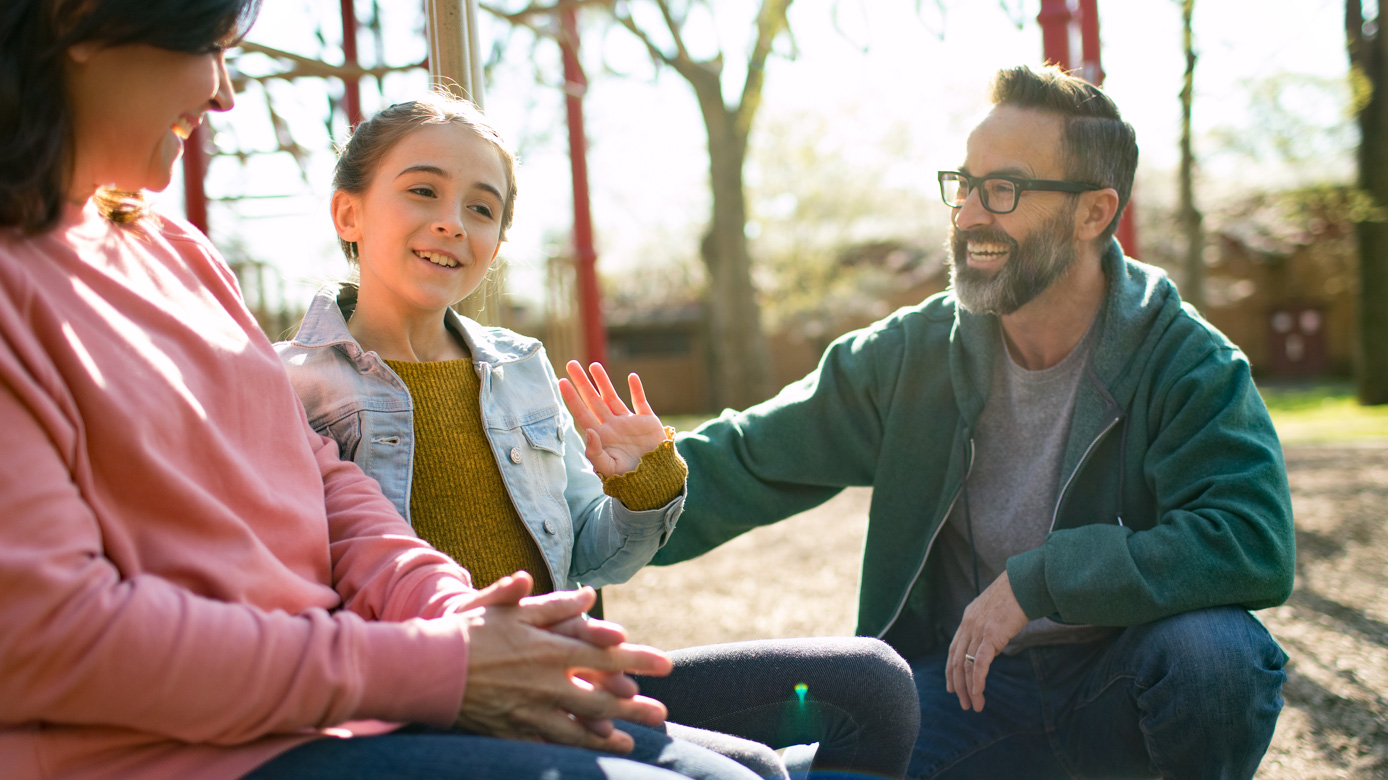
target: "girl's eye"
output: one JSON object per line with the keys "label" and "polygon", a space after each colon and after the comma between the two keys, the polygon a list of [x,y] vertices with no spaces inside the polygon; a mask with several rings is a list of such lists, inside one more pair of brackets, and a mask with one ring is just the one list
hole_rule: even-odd
{"label": "girl's eye", "polygon": [[493,217],[493,213],[492,208],[484,204],[480,204],[472,207],[475,212],[489,219]]}
{"label": "girl's eye", "polygon": [[408,190],[411,193],[426,197],[434,197],[434,192],[431,187],[423,186],[415,187]]}

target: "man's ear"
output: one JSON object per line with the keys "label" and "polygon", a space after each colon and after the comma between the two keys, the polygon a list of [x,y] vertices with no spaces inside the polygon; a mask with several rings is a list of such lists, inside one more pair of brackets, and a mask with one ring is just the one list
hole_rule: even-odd
{"label": "man's ear", "polygon": [[1092,241],[1102,234],[1113,219],[1118,209],[1118,194],[1112,187],[1099,190],[1080,193],[1080,199],[1076,212],[1076,238],[1081,241]]}
{"label": "man's ear", "polygon": [[361,238],[361,231],[359,226],[360,216],[360,197],[350,193],[339,190],[333,193],[330,205],[330,209],[335,229],[338,235],[342,240],[350,242],[359,242]]}

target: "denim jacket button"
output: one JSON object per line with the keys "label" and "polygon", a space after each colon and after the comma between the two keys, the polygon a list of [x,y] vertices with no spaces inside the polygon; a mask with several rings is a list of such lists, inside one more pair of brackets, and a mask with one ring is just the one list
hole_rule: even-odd
{"label": "denim jacket button", "polygon": [[550,520],[546,520],[543,527],[546,532],[550,534],[556,534],[556,529],[554,523]]}
{"label": "denim jacket button", "polygon": [[564,441],[565,434],[565,430],[562,421],[557,420],[556,425],[557,437],[560,442]]}
{"label": "denim jacket button", "polygon": [[512,448],[510,451],[509,456],[512,462],[519,465],[522,461],[522,455],[518,448]]}

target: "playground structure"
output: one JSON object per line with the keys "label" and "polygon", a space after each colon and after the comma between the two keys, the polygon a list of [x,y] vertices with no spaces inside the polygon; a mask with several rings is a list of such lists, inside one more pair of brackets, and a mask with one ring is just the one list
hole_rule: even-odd
{"label": "playground structure", "polygon": [[[285,64],[283,70],[272,77],[288,80],[303,78],[336,79],[343,85],[340,108],[351,127],[363,120],[361,81],[368,78],[380,79],[390,72],[427,68],[431,83],[443,85],[483,107],[485,101],[482,59],[478,39],[478,6],[476,0],[424,0],[428,54],[422,62],[393,66],[363,67],[359,60],[359,22],[355,0],[339,0],[342,38],[342,63],[334,64],[248,42],[241,47]],[[578,57],[580,37],[575,13],[579,0],[558,0],[551,6],[531,6],[517,16],[552,14],[558,21],[554,34],[561,51],[573,195],[572,279],[551,279],[550,287],[577,299],[551,308],[577,316],[571,327],[550,328],[588,362],[607,362],[607,336],[603,319],[588,185],[587,150],[582,101],[588,82]],[[1042,0],[1037,20],[1042,32],[1042,60],[1075,71],[1096,85],[1103,85],[1097,0]],[[210,138],[205,124],[186,142],[183,163],[185,210],[189,220],[206,234],[209,230],[208,198],[204,185],[208,170]],[[268,330],[282,331],[285,315],[264,306],[274,270],[266,264],[252,261],[235,266],[244,288],[259,290],[257,315]],[[500,275],[493,275],[480,291],[459,306],[463,313],[487,324],[500,324]],[[1135,208],[1130,201],[1116,235],[1130,255],[1137,256]],[[1079,41],[1078,57],[1072,56],[1074,39]]]}

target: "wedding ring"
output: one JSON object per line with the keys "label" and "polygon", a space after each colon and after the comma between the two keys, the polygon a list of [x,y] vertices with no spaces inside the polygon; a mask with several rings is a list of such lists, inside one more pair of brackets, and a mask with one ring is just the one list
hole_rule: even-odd
{"label": "wedding ring", "polygon": [[965,661],[969,663],[976,663],[976,659],[975,656],[966,653],[964,656]]}

